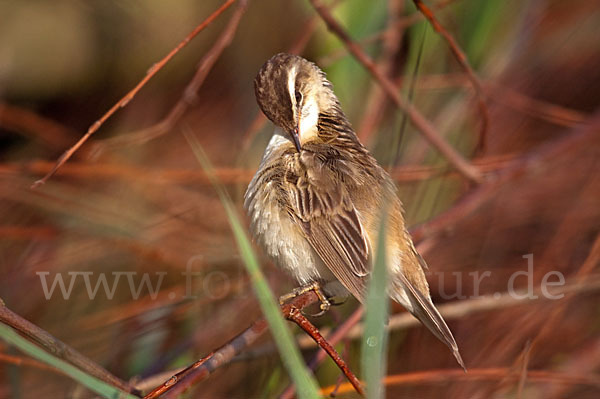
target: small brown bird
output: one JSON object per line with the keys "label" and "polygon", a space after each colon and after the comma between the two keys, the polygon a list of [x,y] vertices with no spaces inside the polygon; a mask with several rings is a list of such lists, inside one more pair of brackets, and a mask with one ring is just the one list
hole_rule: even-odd
{"label": "small brown bird", "polygon": [[388,294],[407,309],[451,349],[458,363],[464,368],[457,344],[450,330],[430,299],[429,287],[424,274],[427,265],[415,248],[405,226],[402,207],[392,179],[359,141],[343,111],[325,74],[314,64],[298,56],[282,53],[274,56],[263,65],[254,81],[256,98],[261,110],[277,127],[267,147],[260,165],[245,194],[245,205],[251,221],[252,232],[275,262],[292,274],[303,287],[315,290],[322,300],[321,309],[326,310],[329,305],[327,298],[351,294],[361,302],[365,300],[367,283],[375,256],[374,252],[384,203],[388,210],[386,257],[388,265]]}

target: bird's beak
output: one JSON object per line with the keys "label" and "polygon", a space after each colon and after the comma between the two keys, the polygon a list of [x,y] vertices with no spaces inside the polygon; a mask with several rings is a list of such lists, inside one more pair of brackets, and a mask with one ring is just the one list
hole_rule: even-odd
{"label": "bird's beak", "polygon": [[299,153],[301,150],[301,146],[299,136],[299,131],[298,127],[295,127],[291,135],[294,142],[296,148]]}

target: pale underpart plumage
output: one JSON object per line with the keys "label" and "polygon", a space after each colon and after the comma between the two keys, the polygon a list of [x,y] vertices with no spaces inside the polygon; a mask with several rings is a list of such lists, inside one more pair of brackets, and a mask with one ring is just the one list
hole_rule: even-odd
{"label": "pale underpart plumage", "polygon": [[[269,255],[276,263],[287,271],[303,286],[315,281],[322,284],[327,294],[345,296],[350,292],[362,302],[365,295],[364,291],[375,249],[371,243],[376,241],[384,190],[388,192],[387,198],[397,208],[401,207],[393,192],[393,187],[384,172],[377,176],[363,176],[360,183],[354,182],[355,188],[349,196],[358,217],[358,229],[368,253],[366,260],[367,267],[354,272],[357,282],[347,287],[340,283],[310,242],[305,237],[305,233],[294,218],[290,217],[289,210],[281,194],[288,191],[284,186],[290,183],[285,180],[285,176],[296,176],[307,170],[302,164],[310,162],[312,167],[324,175],[325,162],[330,161],[325,157],[324,162],[316,161],[312,148],[321,146],[315,143],[307,143],[302,154],[298,154],[290,141],[280,129],[277,129],[268,145],[258,170],[247,190],[245,205],[249,213],[252,232]],[[398,233],[397,227],[403,223],[392,216],[388,215],[393,221],[386,244],[389,272],[391,276],[401,275],[403,262],[406,254],[392,237]],[[410,311],[413,311],[413,306],[404,289],[398,290],[392,278],[389,294]],[[427,281],[423,278],[412,283],[428,293]],[[349,170],[354,169],[348,165],[349,160],[337,158],[334,162],[342,164]],[[387,186],[382,189],[373,189],[377,184]],[[364,204],[364,207],[358,207],[354,204]],[[348,174],[340,171],[341,176]],[[414,249],[408,248],[409,253]]]}

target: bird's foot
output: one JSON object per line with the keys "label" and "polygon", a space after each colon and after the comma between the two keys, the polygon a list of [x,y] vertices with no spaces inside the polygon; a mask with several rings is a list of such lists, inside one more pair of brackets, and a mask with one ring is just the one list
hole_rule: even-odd
{"label": "bird's foot", "polygon": [[314,291],[318,298],[320,303],[319,307],[321,311],[318,313],[310,316],[318,317],[322,315],[330,309],[331,303],[323,292],[319,283],[317,282],[313,282],[311,283],[294,289],[289,293],[285,294],[278,299],[281,306],[288,301],[310,291]]}

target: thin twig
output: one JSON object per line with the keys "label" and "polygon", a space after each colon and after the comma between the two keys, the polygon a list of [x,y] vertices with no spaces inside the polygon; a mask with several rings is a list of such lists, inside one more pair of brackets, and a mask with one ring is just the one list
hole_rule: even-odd
{"label": "thin twig", "polygon": [[523,390],[527,379],[529,363],[531,350],[531,341],[527,341],[526,345],[523,351],[521,359],[521,365],[520,374],[517,387],[517,399],[523,399]]}
{"label": "thin twig", "polygon": [[[398,30],[403,31],[426,18],[419,12],[415,12],[411,14],[397,19],[393,25],[387,26],[382,30],[355,41],[359,44],[364,45],[373,44],[385,39],[392,31]],[[345,56],[348,52],[348,48],[342,47],[319,59],[319,64],[325,67],[332,64],[339,59]],[[448,6],[457,0],[443,0],[433,5],[433,9],[440,10]]]}
{"label": "thin twig", "polygon": [[428,142],[442,154],[454,168],[456,168],[461,174],[472,182],[479,183],[482,181],[482,176],[480,171],[466,160],[451,146],[442,138],[433,126],[415,107],[400,96],[395,85],[383,74],[369,56],[353,41],[349,35],[337,21],[333,16],[328,8],[319,0],[309,0],[314,8],[321,17],[328,27],[344,44],[353,55],[367,70],[381,86],[386,93],[397,107],[406,113],[417,129],[421,132]]}
{"label": "thin twig", "polygon": [[[546,317],[544,323],[533,339],[531,345],[533,353],[540,346],[540,342],[560,325],[561,319],[566,311],[569,304],[575,295],[566,295],[566,298],[558,305],[553,308]],[[600,264],[600,233],[598,233],[583,264],[575,274],[573,280],[577,283],[582,284],[592,279],[590,275]],[[547,260],[548,262],[552,260],[552,252],[557,244],[556,241],[565,237],[564,230],[568,229],[574,218],[575,212],[571,210],[571,213],[565,216],[554,237],[547,247],[547,253],[543,253],[543,261]],[[597,185],[592,188],[596,189]]]}
{"label": "thin twig", "polygon": [[[574,355],[562,362],[557,371],[563,371],[567,370],[572,371],[577,371],[577,373],[587,374],[591,372],[599,370],[600,360],[600,338],[596,337],[592,342],[580,348]],[[569,386],[555,386],[548,386],[539,391],[541,397],[548,399],[561,399],[569,396],[570,393],[572,398],[574,394],[569,392]]]}
{"label": "thin twig", "polygon": [[69,129],[56,121],[47,118],[27,109],[17,106],[4,103],[0,103],[0,126],[8,130],[31,136],[40,141],[53,150],[62,149],[71,142],[74,133]]}
{"label": "thin twig", "polygon": [[489,121],[489,113],[485,101],[485,97],[481,82],[470,65],[466,56],[454,38],[439,22],[430,8],[424,4],[421,0],[413,0],[416,7],[427,19],[430,23],[435,31],[439,33],[447,42],[451,51],[471,82],[473,86],[478,100],[478,104],[482,119],[479,138],[477,146],[477,151],[484,151],[486,146],[486,138]]}
{"label": "thin twig", "polygon": [[[438,309],[445,320],[461,319],[468,315],[488,311],[551,300],[544,295],[541,286],[533,291],[534,295],[530,296],[527,290],[512,292],[506,292],[500,295],[486,295],[475,298],[462,300],[444,304],[438,306]],[[585,281],[579,282],[567,281],[565,285],[552,289],[552,295],[570,294],[600,291],[600,275],[596,274],[588,277]],[[404,312],[392,315],[389,320],[389,327],[390,331],[419,326],[420,322],[409,313]],[[364,329],[362,323],[357,323],[345,336],[346,338],[357,339],[363,336]],[[300,337],[299,344],[301,348],[315,347],[314,342],[306,337]],[[323,329],[323,334],[327,334],[327,329]]]}
{"label": "thin twig", "polygon": [[115,376],[98,364],[34,324],[23,318],[6,307],[4,303],[0,299],[0,321],[18,331],[22,334],[26,336],[32,341],[43,347],[55,356],[70,363],[91,375],[122,390],[135,395],[139,395],[138,391],[127,383]]}
{"label": "thin twig", "polygon": [[[335,345],[347,336],[346,335],[361,319],[363,314],[364,308],[361,306],[353,312],[351,316],[346,319],[330,336],[327,336],[327,340],[331,345]],[[327,353],[324,351],[318,351],[309,364],[309,368],[314,371],[318,366],[326,357]],[[291,383],[281,395],[279,399],[292,399],[295,392],[295,386]]]}
{"label": "thin twig", "polygon": [[[204,171],[198,169],[162,168],[139,167],[131,164],[121,163],[104,163],[100,164],[71,162],[61,167],[61,176],[73,178],[116,179],[130,180],[138,182],[148,181],[154,184],[206,184],[210,183]],[[390,168],[389,173],[396,182],[403,183],[417,182],[439,177],[457,177],[458,173],[445,166],[407,165]],[[31,174],[38,175],[49,172],[55,164],[47,161],[31,161],[29,162],[0,164],[0,174],[13,175]],[[490,156],[472,161],[484,175],[493,174],[514,162],[517,157],[516,153],[499,156]],[[220,167],[214,172],[224,184],[248,184],[255,172],[249,169],[242,168]]]}
{"label": "thin twig", "polygon": [[199,368],[205,364],[210,358],[214,356],[214,352],[208,355],[204,358],[197,361],[193,364],[169,378],[169,379],[146,395],[143,399],[153,399],[157,398],[166,393],[176,384],[188,375],[193,371]]}
{"label": "thin twig", "polygon": [[305,331],[317,344],[320,347],[327,353],[340,369],[358,393],[364,396],[364,391],[360,382],[331,344],[324,338],[316,327],[302,314],[300,309],[292,306],[288,314],[285,315],[287,319],[293,321]]}
{"label": "thin twig", "polygon": [[[240,334],[224,345],[216,350],[206,357],[174,375],[143,398],[146,399],[153,399],[158,397],[163,394],[167,393],[169,397],[173,397],[181,393],[193,385],[207,378],[213,371],[222,366],[227,364],[239,353],[256,341],[267,329],[268,325],[265,319],[261,318],[255,322]],[[317,300],[315,294],[315,301]]]}
{"label": "thin twig", "polygon": [[25,226],[14,224],[16,225],[4,225],[0,226],[0,238],[18,239],[29,240],[34,239],[38,240],[55,239],[59,231],[53,226],[40,225],[38,226]]}
{"label": "thin twig", "polygon": [[[400,17],[403,8],[401,3],[397,0],[388,0],[388,16],[386,32],[383,42],[383,48],[379,63],[384,74],[392,80],[396,81],[397,75],[401,69],[396,66],[398,55],[402,48],[402,42],[403,30],[397,26],[397,21]],[[372,85],[366,103],[366,110],[363,114],[363,118],[357,131],[357,134],[363,143],[368,143],[376,128],[383,119],[388,105],[388,98],[384,91],[377,85]]]}
{"label": "thin twig", "polygon": [[505,184],[531,171],[535,171],[541,163],[548,162],[557,156],[572,151],[578,151],[581,146],[588,146],[590,138],[594,138],[600,125],[600,112],[570,134],[562,136],[546,144],[535,150],[521,156],[510,165],[505,167],[501,172],[497,174],[495,179],[479,186],[460,200],[451,208],[433,219],[411,229],[410,233],[415,241],[421,241],[426,237],[431,240],[476,210],[500,191]]}
{"label": "thin twig", "polygon": [[[146,395],[143,399],[155,399],[164,394],[166,398],[174,398],[198,382],[205,379],[217,368],[229,363],[234,357],[246,349],[267,330],[268,325],[265,319],[261,318],[240,334],[223,346],[187,368],[177,373]],[[280,307],[283,315],[287,319],[293,321],[307,333],[320,347],[326,351],[361,395],[363,394],[362,388],[359,381],[333,347],[320,333],[317,328],[302,315],[300,310],[318,301],[318,297],[312,290],[293,299]]]}
{"label": "thin twig", "polygon": [[42,178],[34,183],[31,188],[36,188],[43,184],[58,171],[61,166],[68,161],[73,154],[101,127],[105,121],[111,117],[117,110],[127,105],[148,81],[160,70],[184,47],[198,34],[208,26],[220,15],[233,4],[235,0],[228,0],[200,24],[173,49],[162,59],[150,68],[143,79],[139,83],[114,105],[99,119],[90,126],[85,134],[75,144],[62,154],[51,171]]}
{"label": "thin twig", "polygon": [[[493,103],[497,103],[529,116],[560,126],[567,127],[573,127],[586,121],[590,116],[584,112],[546,101],[533,98],[501,83],[490,80],[484,80],[482,84],[486,93],[486,98]],[[422,90],[435,90],[459,87],[470,88],[472,87],[464,73],[450,73],[448,74],[438,74],[422,75],[416,83],[416,88]],[[403,84],[404,79],[399,79],[399,85]]]}
{"label": "thin twig", "polygon": [[[471,368],[467,374],[460,370],[443,369],[423,371],[389,376],[384,377],[382,383],[388,386],[410,385],[440,383],[444,383],[468,381],[497,381],[508,377],[514,379],[518,379],[518,375],[511,374],[512,368],[495,368],[475,369]],[[571,385],[583,385],[600,388],[600,375],[576,375],[568,373],[540,370],[530,370],[528,374],[529,379],[533,382],[540,382]],[[345,383],[338,387],[338,393],[347,393],[353,390],[352,384]],[[332,385],[321,389],[322,395],[328,395],[336,387]]]}
{"label": "thin twig", "polygon": [[60,375],[65,375],[62,371],[54,367],[40,361],[26,357],[16,356],[9,355],[5,353],[0,353],[0,362],[17,366],[21,367],[26,366],[33,367],[42,370],[54,372]]}
{"label": "thin twig", "polygon": [[[206,357],[174,375],[143,398],[145,399],[154,399],[166,393],[165,398],[173,398],[180,394],[193,385],[206,378],[217,368],[229,363],[235,356],[246,349],[267,330],[268,325],[265,319],[261,318],[240,334],[224,345]],[[318,331],[301,313],[302,309],[319,300],[314,291],[309,291],[293,299],[280,307],[284,317],[295,322],[309,334],[334,360],[350,380],[356,384],[358,380],[351,372],[332,346],[324,339]],[[361,393],[359,384],[357,389]]]}
{"label": "thin twig", "polygon": [[528,115],[554,124],[559,126],[572,127],[583,122],[590,117],[584,113],[584,112],[530,97],[513,89],[491,81],[484,82],[485,90],[491,92],[490,99],[494,102],[501,104]]}
{"label": "thin twig", "polygon": [[198,64],[195,74],[185,88],[181,97],[168,113],[166,117],[159,122],[147,128],[128,134],[100,141],[95,146],[95,151],[99,153],[107,149],[125,146],[142,144],[149,141],[157,138],[167,133],[173,129],[186,112],[197,100],[199,91],[209,73],[226,48],[231,44],[237,30],[242,17],[246,10],[247,6],[247,0],[240,0],[236,9],[221,34],[210,49],[206,53]]}

